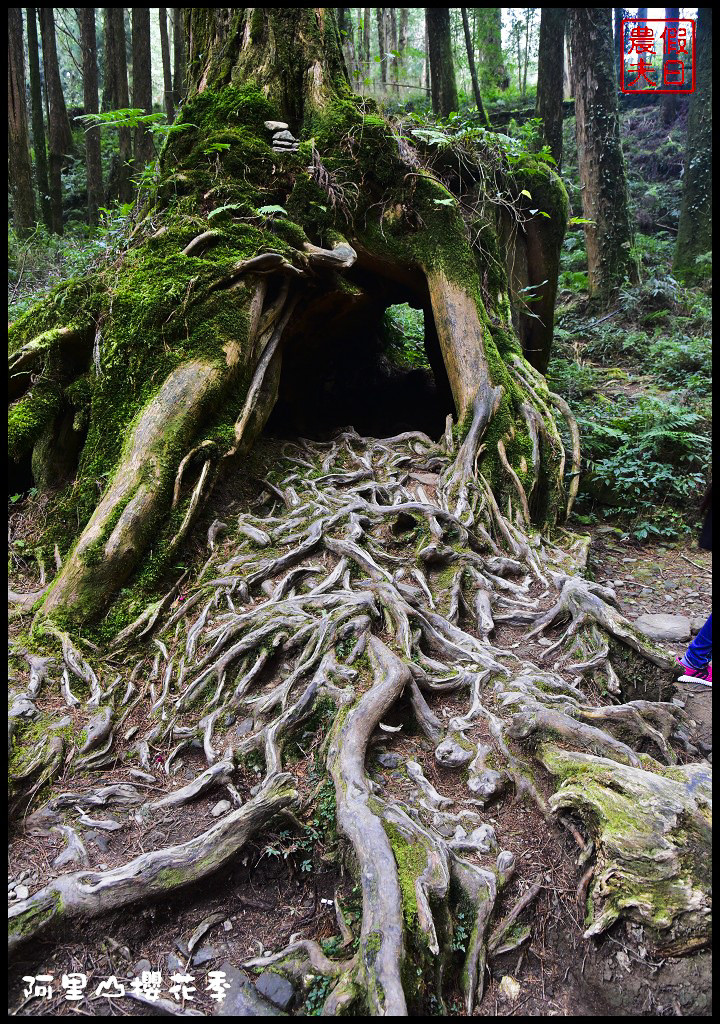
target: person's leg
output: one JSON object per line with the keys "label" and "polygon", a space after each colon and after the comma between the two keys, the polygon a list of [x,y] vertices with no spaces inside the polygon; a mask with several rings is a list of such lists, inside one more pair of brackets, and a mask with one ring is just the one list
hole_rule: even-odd
{"label": "person's leg", "polygon": [[712,657],[712,616],[711,614],[698,634],[693,640],[687,649],[681,660],[688,668],[702,668],[710,662]]}

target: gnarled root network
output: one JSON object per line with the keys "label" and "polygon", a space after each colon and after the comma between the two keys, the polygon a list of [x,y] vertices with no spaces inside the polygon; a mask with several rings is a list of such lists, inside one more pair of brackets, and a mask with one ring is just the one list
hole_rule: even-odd
{"label": "gnarled root network", "polygon": [[[337,829],[361,892],[362,910],[354,930],[336,901],[339,936],[335,954],[325,952],[311,934],[295,935],[288,946],[250,961],[290,975],[302,986],[325,979],[325,1014],[403,1015],[424,1009],[432,995],[440,1008],[458,976],[468,1016],[482,999],[488,959],[522,943],[531,935],[531,909],[543,883],[536,878],[503,907],[498,899],[515,871],[515,860],[487,820],[488,808],[518,798],[532,800],[549,823],[563,816],[590,861],[587,937],[599,934],[623,914],[643,923],[659,948],[685,951],[705,942],[710,931],[705,877],[710,835],[709,765],[684,762],[694,755],[683,712],[670,701],[638,699],[628,673],[634,659],[661,680],[668,658],[619,614],[613,592],[570,571],[587,546],[566,534],[558,543],[528,531],[522,509],[511,521],[474,468],[481,436],[498,398],[490,391],[477,402],[478,429],[459,460],[416,431],[385,440],[363,439],[349,429],[330,442],[288,442],[253,506],[226,511],[208,530],[209,558],[192,583],[156,602],[117,638],[110,656],[81,651],[81,643],[58,631],[52,660],[27,655],[31,682],[13,701],[11,779],[14,812],[29,812],[22,827],[38,836],[63,835],[68,849],[56,859],[58,875],[11,910],[11,950],[73,918],[97,915],[206,879],[273,823],[302,830],[317,796],[297,764],[297,749],[310,750],[334,793]],[[111,871],[91,868],[81,832],[89,827],[123,828],[123,818],[147,827],[215,789],[227,793],[232,809],[220,822],[175,846],[150,850]],[[502,637],[506,626],[527,627],[525,642],[560,628],[535,662]],[[80,780],[36,806],[62,766],[80,766],[103,781],[88,787]],[[450,797],[429,776],[432,766],[466,773],[465,798]],[[179,783],[173,767],[194,743],[207,764],[192,780]],[[148,796],[141,781],[159,753],[171,791]],[[85,728],[81,739],[53,720],[47,707],[59,697]],[[404,750],[392,779],[376,773],[379,742]],[[250,757],[265,767],[254,793],[241,792],[240,770]],[[404,747],[408,720],[415,725],[412,747]],[[441,714],[448,696],[457,708],[450,717]],[[69,809],[76,818],[71,829],[60,816]],[[241,734],[230,727],[240,717],[247,723]]]}

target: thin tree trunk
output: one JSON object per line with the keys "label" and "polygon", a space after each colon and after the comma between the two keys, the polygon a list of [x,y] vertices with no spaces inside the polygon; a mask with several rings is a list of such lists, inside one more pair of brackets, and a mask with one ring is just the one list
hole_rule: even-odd
{"label": "thin tree trunk", "polygon": [[467,8],[461,8],[462,19],[472,87],[476,105],[482,121],[486,124],[488,123],[487,115],[483,104],[479,86],[473,50],[473,43],[470,31],[467,12]]}
{"label": "thin tree trunk", "polygon": [[452,111],[457,111],[459,106],[452,54],[449,9],[439,8],[425,8],[428,35],[432,104],[434,113],[446,119]]}
{"label": "thin tree trunk", "polygon": [[[106,41],[109,51],[109,62],[112,78],[112,101],[116,109],[128,108],[130,104],[128,85],[124,12],[122,8],[106,8],[108,36]],[[129,128],[122,127],[118,129],[119,146],[118,163],[110,175],[115,182],[115,191],[121,203],[129,203],[132,199],[132,186],[130,181],[131,135]]]}
{"label": "thin tree trunk", "polygon": [[108,9],[103,8],[103,74],[102,78],[103,82],[100,105],[101,112],[106,112],[113,109],[115,104],[114,89],[115,80],[113,63],[112,59],[113,49],[112,34],[109,22]]}
{"label": "thin tree trunk", "polygon": [[624,161],[620,140],[617,94],[614,79],[614,61],[611,8],[571,8],[569,18],[575,85],[575,103],[579,174],[582,186],[584,216],[591,222],[585,225],[590,292],[606,305],[611,299],[628,274],[631,231]]}
{"label": "thin tree trunk", "polygon": [[382,92],[385,93],[387,86],[387,67],[386,56],[387,50],[386,27],[386,9],[379,7],[376,11],[377,24],[378,46],[380,61]]}
{"label": "thin tree trunk", "polygon": [[[95,8],[81,8],[76,10],[80,25],[83,56],[83,98],[85,114],[98,114],[98,77]],[[102,172],[99,127],[92,127],[85,130],[88,207],[88,224],[94,225],[98,224],[98,211],[103,195]]]}
{"label": "thin tree trunk", "polygon": [[49,149],[49,172],[53,232],[63,234],[61,173],[64,158],[72,149],[72,137],[63,94],[57,55],[53,9],[39,9],[42,42],[44,75],[48,107]]}
{"label": "thin tree trunk", "polygon": [[422,64],[420,82],[420,87],[427,91],[430,71],[429,58],[429,49],[428,34],[427,19],[425,19],[424,34],[424,59]]}
{"label": "thin tree trunk", "polygon": [[173,37],[173,72],[174,100],[176,105],[182,101],[186,90],[186,56],[184,26],[183,9],[172,9]]}
{"label": "thin tree trunk", "polygon": [[[152,114],[152,94],[150,32],[150,8],[132,8],[132,47],[133,59],[132,72],[133,108],[143,108],[146,114]],[[135,129],[135,172],[139,174],[148,162],[154,159],[155,153],[151,134],[146,126],[141,125]]]}
{"label": "thin tree trunk", "polygon": [[[408,31],[409,9],[402,7],[399,11],[399,32],[398,45],[401,55],[400,61],[404,72],[406,68],[406,59],[405,55],[408,47]],[[403,78],[407,77],[403,73]]]}
{"label": "thin tree trunk", "polygon": [[538,76],[536,106],[536,113],[542,120],[543,137],[560,169],[562,161],[563,87],[564,52],[566,8],[542,8],[540,26]]}
{"label": "thin tree trunk", "polygon": [[169,124],[173,122],[175,117],[170,55],[167,19],[167,9],[159,8],[159,19],[162,57],[164,89],[164,96],[167,119]]}
{"label": "thin tree trunk", "polygon": [[[666,89],[674,89],[673,83],[678,76],[670,74],[670,81],[666,82],[666,70],[668,61],[678,61],[677,36],[665,36],[663,50],[663,80],[662,87]],[[662,121],[665,126],[671,125],[675,119],[678,105],[676,96],[671,93],[663,96],[661,105],[662,111]],[[680,16],[680,8],[665,8],[665,16],[669,27],[677,28],[677,20]],[[671,38],[670,45],[666,45]]]}
{"label": "thin tree trunk", "polygon": [[33,230],[35,223],[35,205],[32,181],[29,132],[25,86],[22,9],[8,8],[8,117],[9,173],[13,199],[13,220],[16,232],[22,238]]}
{"label": "thin tree trunk", "polygon": [[47,151],[43,111],[36,13],[36,9],[26,9],[31,107],[31,119],[36,178],[43,222],[48,229],[52,229],[52,217],[48,176]]}
{"label": "thin tree trunk", "polygon": [[523,66],[522,94],[524,98],[527,90],[527,76],[529,57],[530,22],[530,9],[527,8],[525,30],[525,44]]}
{"label": "thin tree trunk", "polygon": [[399,93],[399,63],[396,54],[398,50],[398,34],[397,13],[395,8],[390,8],[389,13],[390,41],[389,50],[394,53],[391,59],[391,68],[392,90],[396,97]]}
{"label": "thin tree trunk", "polygon": [[710,263],[697,263],[698,257],[711,252],[712,244],[712,8],[699,8],[697,17],[695,58],[696,64],[696,89],[690,99],[687,145],[683,192],[673,270],[682,280],[692,283],[710,275]]}

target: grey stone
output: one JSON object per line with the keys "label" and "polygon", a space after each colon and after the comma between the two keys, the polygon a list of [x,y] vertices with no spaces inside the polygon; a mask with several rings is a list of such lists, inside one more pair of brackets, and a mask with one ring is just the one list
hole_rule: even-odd
{"label": "grey stone", "polygon": [[635,621],[635,626],[651,638],[658,640],[682,641],[690,639],[691,629],[690,619],[683,615],[660,613],[649,613],[639,616]]}
{"label": "grey stone", "polygon": [[186,960],[182,960],[174,953],[169,953],[167,956],[167,970],[171,973],[180,970],[184,970]]}
{"label": "grey stone", "polygon": [[383,751],[377,754],[377,760],[383,767],[390,768],[394,768],[400,765],[402,759],[396,754],[387,751]]}
{"label": "grey stone", "polygon": [[272,140],[273,144],[284,142],[293,143],[298,142],[289,130],[285,129],[286,130],[281,130],[274,134]]}
{"label": "grey stone", "polygon": [[449,735],[435,748],[435,757],[439,764],[449,767],[462,767],[470,762],[475,757],[475,752],[472,748],[468,749],[450,735]]}
{"label": "grey stone", "polygon": [[266,971],[257,978],[255,982],[256,989],[263,995],[282,1010],[287,1010],[290,1006],[295,995],[294,986],[283,976],[271,971]]}
{"label": "grey stone", "polygon": [[238,723],[234,731],[234,736],[240,737],[244,736],[252,732],[254,723],[253,718],[246,718]]}
{"label": "grey stone", "polygon": [[220,1016],[276,1016],[287,1015],[262,997],[245,973],[236,968],[228,962],[223,962],[217,970],[225,973],[225,980],[230,986],[225,992],[225,999],[215,1003],[213,1014]]}
{"label": "grey stone", "polygon": [[232,805],[230,801],[226,800],[220,800],[212,809],[210,814],[214,817],[218,817],[226,813],[232,809]]}
{"label": "grey stone", "polygon": [[673,590],[677,589],[679,585],[676,581],[672,580],[664,580],[663,583],[663,588],[666,590]]}
{"label": "grey stone", "polygon": [[175,946],[176,948],[186,960],[190,958],[188,957],[190,956],[186,942],[180,938],[175,939]]}
{"label": "grey stone", "polygon": [[144,971],[148,972],[152,971],[152,965],[149,960],[145,959],[140,959],[135,965],[133,969],[136,976],[141,976]]}
{"label": "grey stone", "polygon": [[194,952],[191,962],[194,967],[200,966],[212,960],[216,959],[219,955],[218,950],[210,946],[204,946]]}
{"label": "grey stone", "polygon": [[284,122],[269,120],[264,122],[265,128],[272,132],[281,131],[288,129],[288,124]]}
{"label": "grey stone", "polygon": [[694,634],[700,631],[704,625],[706,621],[706,617],[702,616],[690,616],[690,624],[692,633]]}

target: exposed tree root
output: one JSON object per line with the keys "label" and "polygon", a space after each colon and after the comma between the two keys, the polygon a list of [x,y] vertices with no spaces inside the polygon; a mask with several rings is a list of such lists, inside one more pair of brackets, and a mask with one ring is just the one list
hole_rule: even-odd
{"label": "exposed tree root", "polygon": [[[318,738],[320,757],[334,788],[337,826],[362,892],[362,920],[354,934],[337,907],[342,946],[332,957],[304,934],[248,965],[286,972],[302,987],[314,976],[329,980],[324,1014],[406,1015],[423,1011],[431,994],[442,1008],[449,983],[459,973],[467,1016],[483,998],[487,959],[527,942],[538,884],[519,892],[498,921],[497,898],[514,873],[514,859],[487,821],[486,806],[526,795],[549,821],[570,811],[591,901],[586,935],[598,935],[624,914],[644,923],[656,948],[691,948],[708,936],[708,895],[703,873],[709,850],[708,764],[679,765],[676,739],[687,720],[673,703],[623,698],[633,658],[659,675],[669,667],[667,657],[618,613],[611,590],[569,573],[572,560],[587,549],[567,535],[550,539],[527,532],[524,515],[507,517],[473,465],[497,396],[489,390],[473,413],[474,443],[456,459],[419,433],[373,441],[347,431],[333,441],[289,443],[253,514],[216,520],[208,533],[209,558],[183,602],[166,594],[117,639],[112,665],[56,629],[61,657],[31,658],[29,690],[16,696],[11,771],[15,811],[32,803],[63,762],[115,768],[133,751],[136,783],[160,749],[169,779],[181,753],[193,741],[201,745],[208,768],[159,798],[127,782],[56,793],[27,819],[26,827],[39,837],[62,824],[61,811],[71,807],[78,816],[56,869],[73,863],[83,868],[58,876],[11,911],[11,951],[63,922],[162,896],[212,874],[281,812],[293,810],[295,827],[314,797],[302,799],[285,749],[307,729],[318,732],[316,711],[334,707]],[[100,809],[113,806],[144,824],[217,788],[226,792],[235,808],[207,831],[178,846],[153,850],[109,872],[87,868],[82,828],[121,828]],[[37,697],[52,688],[88,720],[82,744],[46,729],[45,744],[23,752],[23,739],[38,721]],[[420,738],[401,769],[411,786],[402,796],[372,774],[376,748],[406,734],[393,716],[414,718]],[[528,626],[528,638],[563,626],[537,665],[521,659],[501,640],[505,623]],[[467,772],[466,799],[450,798],[427,778],[431,762]],[[236,767],[251,754],[265,763],[259,792],[244,801],[237,787]],[[444,480],[433,499],[408,472],[409,466]],[[464,702],[462,711],[444,719],[439,713],[446,694]],[[461,913],[468,929],[461,956],[453,937]],[[226,724],[242,716],[249,724],[239,737]],[[609,680],[605,704],[589,681]],[[143,724],[124,741],[130,712]],[[624,657],[612,667],[618,644]]]}

